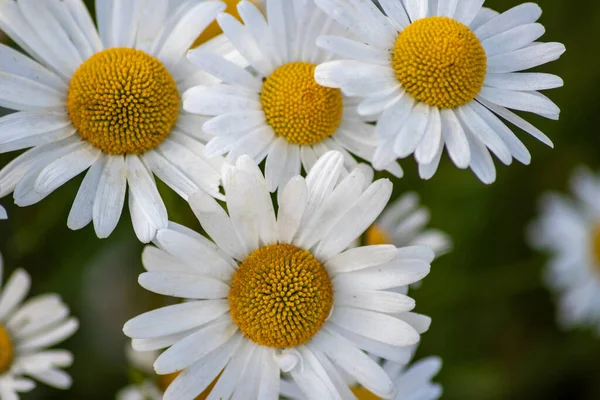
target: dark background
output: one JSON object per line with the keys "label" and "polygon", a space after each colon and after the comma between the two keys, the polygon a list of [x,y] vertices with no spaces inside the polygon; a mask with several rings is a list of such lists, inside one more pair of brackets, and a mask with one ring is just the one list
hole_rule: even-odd
{"label": "dark background", "polygon": [[[432,225],[449,233],[454,241],[454,251],[436,261],[421,288],[411,292],[417,301],[417,311],[432,316],[433,322],[430,331],[424,335],[418,356],[440,355],[445,364],[437,379],[444,387],[444,398],[466,400],[525,399],[600,399],[600,340],[593,332],[586,330],[563,332],[555,324],[555,301],[540,279],[546,258],[531,251],[524,241],[524,230],[535,215],[537,199],[546,190],[566,190],[568,175],[575,166],[585,164],[595,169],[599,162],[600,137],[594,124],[598,115],[600,80],[600,58],[596,43],[600,35],[600,2],[592,0],[540,0],[544,13],[540,21],[547,29],[544,41],[561,41],[568,51],[560,60],[539,69],[560,75],[565,81],[565,88],[546,92],[562,109],[560,121],[549,121],[531,115],[526,118],[546,133],[555,143],[555,150],[548,148],[523,132],[514,130],[531,151],[533,158],[530,167],[516,163],[508,167],[498,164],[498,179],[492,186],[485,186],[470,172],[456,169],[445,156],[438,172],[431,181],[420,181],[413,159],[404,160],[405,178],[395,183],[395,197],[409,190],[416,190],[433,213]],[[97,239],[91,226],[79,232],[69,231],[65,222],[82,177],[78,177],[39,204],[23,209],[16,208],[9,197],[0,201],[8,209],[10,220],[0,223],[0,248],[5,259],[5,276],[17,266],[25,268],[33,277],[32,294],[56,292],[63,296],[81,322],[81,329],[63,346],[75,352],[75,363],[70,372],[74,378],[73,388],[65,393],[40,386],[23,399],[112,399],[117,390],[127,384],[128,369],[123,350],[127,342],[120,329],[125,321],[142,312],[161,305],[163,301],[140,288],[135,279],[142,270],[140,255],[143,247],[135,238],[126,206],[120,225],[108,240]],[[168,190],[163,190],[171,219],[198,229],[198,224],[184,201]],[[522,2],[518,0],[488,0],[485,5],[501,12]],[[16,154],[0,155],[0,165],[5,165]]]}

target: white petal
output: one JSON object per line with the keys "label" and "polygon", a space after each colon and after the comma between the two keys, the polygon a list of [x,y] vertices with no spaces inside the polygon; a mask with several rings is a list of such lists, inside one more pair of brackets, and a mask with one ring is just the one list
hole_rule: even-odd
{"label": "white petal", "polygon": [[501,89],[523,91],[528,91],[552,89],[562,87],[564,83],[562,79],[555,75],[543,73],[505,73],[499,74],[487,73],[485,80],[484,85]]}
{"label": "white petal", "polygon": [[[460,0],[439,0],[438,3],[437,14],[434,15],[449,17],[452,18],[456,12],[457,6]],[[429,13],[432,14],[433,16],[433,13]]]}
{"label": "white petal", "polygon": [[158,32],[157,27],[161,27],[165,26],[165,22],[169,9],[169,0],[155,0],[151,2],[146,1],[141,7],[140,12],[140,16],[138,20],[137,32],[135,42],[135,48],[143,51],[149,53],[152,47],[154,40],[157,36]]}
{"label": "white petal", "polygon": [[280,185],[284,185],[288,182],[283,182],[283,174],[285,171],[285,167],[287,159],[289,146],[287,140],[283,137],[279,137],[274,141],[269,150],[265,167],[265,177],[268,189],[270,192],[274,192]]}
{"label": "white petal", "polygon": [[11,276],[4,286],[0,299],[0,319],[4,320],[11,312],[15,310],[26,296],[29,290],[31,283],[31,279],[28,273],[21,269],[17,269]]}
{"label": "white petal", "polygon": [[325,266],[329,273],[335,275],[342,273],[358,270],[386,263],[392,260],[396,254],[396,247],[392,245],[375,245],[373,246],[364,246],[350,249],[336,255],[327,261]]}
{"label": "white petal", "polygon": [[161,272],[149,272],[141,274],[138,279],[139,284],[146,289],[162,295],[190,299],[219,299],[226,298],[230,289],[228,285],[216,279],[192,273],[159,271]]}
{"label": "white petal", "polygon": [[51,71],[19,52],[3,44],[0,44],[0,71],[19,76],[39,83],[50,87],[61,92],[65,92],[68,88],[62,79]]}
{"label": "white petal", "polygon": [[393,261],[386,264],[338,275],[332,279],[334,286],[338,286],[344,290],[380,290],[393,288],[407,285],[419,281],[429,273],[430,269],[429,263],[419,260],[406,260],[402,261]]}
{"label": "white petal", "polygon": [[225,299],[208,300],[188,302],[165,307],[150,311],[140,315],[128,321],[123,327],[123,331],[127,336],[139,339],[153,338],[175,334],[189,330],[203,325],[215,320],[224,314],[229,311],[229,302]]}
{"label": "white petal", "polygon": [[417,147],[415,153],[415,157],[418,162],[424,164],[428,164],[432,162],[436,155],[441,144],[442,138],[442,122],[439,109],[436,107],[430,107],[430,112],[431,112],[427,126],[425,129],[425,133]]}
{"label": "white petal", "polygon": [[307,202],[308,190],[304,177],[298,176],[291,180],[282,190],[282,194],[280,198],[277,220],[277,235],[280,243],[290,243],[298,230]]}
{"label": "white petal", "polygon": [[242,341],[242,335],[236,335],[219,347],[210,352],[205,359],[200,361],[179,373],[176,378],[168,387],[164,396],[164,400],[192,399],[200,395],[211,383],[219,374],[238,350]]}
{"label": "white petal", "polygon": [[94,227],[98,238],[105,238],[110,235],[117,225],[121,215],[125,198],[126,188],[126,179],[127,173],[124,156],[109,156],[104,166],[94,201],[93,212]]}
{"label": "white petal", "polygon": [[524,164],[529,164],[531,160],[531,155],[525,146],[503,122],[499,119],[490,111],[488,109],[477,102],[473,102],[469,105],[506,145],[513,157]]}
{"label": "white petal", "polygon": [[391,361],[403,364],[403,365],[408,363],[412,357],[413,353],[411,346],[403,347],[394,346],[377,341],[371,339],[351,332],[338,326],[330,323],[326,328],[338,333],[353,343],[357,347],[371,354],[385,359]]}
{"label": "white petal", "polygon": [[160,229],[157,234],[155,241],[159,247],[178,259],[186,263],[190,268],[189,272],[193,272],[220,280],[224,282],[229,281],[234,272],[232,265],[233,261],[222,255],[216,249],[211,247],[197,239],[171,229]]}
{"label": "white petal", "polygon": [[476,29],[475,33],[481,41],[500,33],[511,29],[517,26],[535,22],[541,16],[542,12],[541,8],[536,3],[524,3],[513,8],[493,18],[483,25]]}
{"label": "white petal", "polygon": [[[75,129],[66,113],[53,111],[48,111],[44,112],[17,112],[0,118],[0,152],[6,152],[18,148],[14,146],[15,142],[20,144],[19,148],[23,148],[28,147],[27,139],[31,140],[31,143],[35,145],[39,142],[39,137],[43,136],[57,140],[62,139],[68,135],[73,134]],[[52,132],[57,131],[58,137]]]}
{"label": "white petal", "polygon": [[200,49],[193,50],[188,53],[188,59],[198,67],[225,82],[231,84],[240,85],[257,93],[262,90],[262,83],[247,71],[215,54],[208,53]]}
{"label": "white petal", "polygon": [[203,128],[206,133],[213,135],[222,135],[240,132],[246,132],[262,126],[266,123],[264,113],[261,111],[245,111],[243,112],[238,112],[223,114],[211,119],[204,124]]}
{"label": "white petal", "polygon": [[456,8],[453,18],[458,21],[468,26],[469,26],[476,16],[480,10],[485,0],[460,0]]}
{"label": "white petal", "polygon": [[335,292],[334,303],[337,308],[341,306],[367,310],[384,313],[394,313],[410,311],[415,307],[415,301],[409,297],[402,294],[390,292],[373,290],[371,291],[366,290],[360,291],[348,291],[338,290]]}
{"label": "white petal", "polygon": [[544,27],[541,24],[535,23],[520,26],[487,39],[481,43],[484,48],[488,58],[498,54],[500,54],[519,49],[529,45],[543,35],[545,31]]}
{"label": "white petal", "polygon": [[489,109],[503,118],[517,126],[525,131],[548,146],[553,147],[552,141],[543,133],[538,129],[528,122],[516,114],[505,108],[494,104],[485,100],[481,98],[476,99]]}
{"label": "white petal", "polygon": [[344,307],[336,307],[332,315],[329,320],[330,322],[357,334],[385,343],[396,346],[409,346],[418,343],[419,339],[419,334],[407,323],[391,316],[366,310]]}
{"label": "white petal", "polygon": [[391,195],[392,185],[390,181],[382,179],[373,183],[360,197],[357,202],[353,205],[342,219],[334,225],[330,232],[320,243],[317,248],[315,253],[319,255],[323,259],[327,259],[345,249],[348,245],[365,231],[375,220],[379,215],[387,203]]}
{"label": "white petal", "polygon": [[331,229],[348,211],[358,200],[363,191],[366,180],[365,176],[361,169],[354,169],[351,173],[342,180],[316,211],[310,215],[306,215],[303,225],[294,242],[298,246],[302,248],[310,248],[318,242],[329,233]]}
{"label": "white petal", "polygon": [[325,199],[333,190],[337,183],[343,167],[343,157],[341,153],[334,151],[330,151],[320,157],[308,174],[306,178],[306,182],[308,189],[308,198],[306,208],[304,215],[310,216],[315,212]]}
{"label": "white petal", "polygon": [[30,352],[41,348],[53,346],[69,337],[78,329],[79,325],[78,321],[74,318],[71,318],[52,329],[37,335],[29,337],[25,340],[19,343],[16,347],[19,351]]}
{"label": "white petal", "polygon": [[354,59],[360,61],[374,62],[384,64],[389,63],[389,55],[382,51],[366,44],[342,37],[336,36],[322,36],[317,38],[317,46],[318,46],[326,50],[338,54],[341,58]]}
{"label": "white petal", "polygon": [[341,368],[371,392],[376,395],[385,398],[389,398],[395,390],[393,383],[380,366],[346,339],[338,335],[326,330],[322,330],[315,335],[311,341],[311,345],[323,352],[337,364]]}
{"label": "white petal", "polygon": [[[151,174],[138,156],[129,154],[126,158],[127,179],[131,196],[135,198],[145,219],[153,226],[155,230],[159,229],[166,228],[168,221],[167,211]],[[135,227],[136,219],[131,219]]]}
{"label": "white petal", "polygon": [[345,94],[352,96],[365,96],[384,91],[397,86],[397,81],[394,71],[390,67],[356,61],[344,60],[340,60],[319,64],[315,70],[315,79],[317,83],[324,86],[336,88],[342,88]]}
{"label": "white petal", "polygon": [[495,154],[501,161],[507,165],[510,165],[512,158],[510,151],[506,145],[498,136],[490,126],[467,104],[457,109],[458,114],[464,125],[468,127],[473,134],[477,138]]}
{"label": "white petal", "polygon": [[93,147],[85,141],[81,141],[77,147],[67,154],[55,160],[49,164],[41,171],[36,180],[35,185],[35,190],[44,193],[51,193],[59,187],[81,173],[95,163],[101,153],[100,150]]}
{"label": "white petal", "polygon": [[487,73],[506,73],[524,70],[536,67],[558,59],[566,50],[564,45],[560,43],[540,43],[517,50],[493,56],[487,59]]}
{"label": "white petal", "polygon": [[405,7],[411,21],[412,22],[426,17],[428,13],[428,1],[418,0],[404,0]]}
{"label": "white petal", "polygon": [[558,119],[558,115],[561,111],[553,102],[536,92],[523,92],[499,89],[487,87],[483,87],[479,94],[479,96],[490,102],[494,103],[498,105],[517,110],[530,112],[554,119]]}
{"label": "white petal", "polygon": [[26,78],[0,71],[0,105],[7,108],[23,111],[28,111],[45,110],[55,108],[63,108],[66,103],[66,99],[63,94],[50,87]]}
{"label": "white petal", "polygon": [[247,259],[248,253],[244,245],[241,241],[229,217],[222,208],[211,198],[204,194],[199,192],[194,195],[190,198],[190,205],[194,213],[200,222],[203,228],[221,249],[230,256],[239,260]]}
{"label": "white petal", "polygon": [[399,29],[407,27],[411,22],[402,3],[396,0],[380,0],[379,2],[383,9],[385,13],[395,24]]}
{"label": "white petal", "polygon": [[196,39],[209,24],[214,21],[217,15],[221,12],[225,11],[226,6],[222,2],[210,1],[195,4],[179,17],[175,24],[169,26],[169,32],[162,38],[160,46],[153,46],[152,53],[168,67],[174,65],[181,59],[185,52],[189,49]]}
{"label": "white petal", "polygon": [[492,158],[484,144],[478,139],[470,135],[468,137],[470,146],[471,156],[470,167],[479,179],[486,184],[490,184],[494,182],[496,178],[496,170]]}
{"label": "white petal", "polygon": [[202,359],[227,342],[238,330],[237,325],[228,318],[215,322],[204,327],[176,343],[160,355],[154,363],[154,368],[158,374],[167,374],[179,371]]}
{"label": "white petal", "polygon": [[190,195],[200,190],[194,182],[163,156],[159,153],[155,151],[148,151],[142,156],[145,163],[152,171],[156,175],[172,189],[184,199],[187,200]]}
{"label": "white petal", "polygon": [[255,354],[258,346],[249,340],[242,339],[236,352],[232,356],[230,361],[224,369],[217,382],[206,399],[209,400],[214,400],[229,399],[233,394],[241,379],[240,378],[244,372],[249,361]]}

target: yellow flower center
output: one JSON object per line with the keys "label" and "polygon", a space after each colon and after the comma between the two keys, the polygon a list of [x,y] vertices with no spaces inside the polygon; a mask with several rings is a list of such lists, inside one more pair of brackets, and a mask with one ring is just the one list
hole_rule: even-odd
{"label": "yellow flower center", "polygon": [[173,77],[159,60],[142,51],[128,48],[111,48],[95,54],[83,63],[76,71],[69,85],[67,106],[71,120],[78,130],[79,135],[95,147],[109,154],[141,154],[158,146],[169,134],[177,119],[179,111],[179,92]]}
{"label": "yellow flower center", "polygon": [[293,62],[282,66],[275,70],[269,77],[265,79],[261,96],[261,101],[268,123],[278,136],[284,137],[288,142],[303,145],[311,145],[321,142],[333,134],[337,129],[342,119],[343,109],[343,99],[340,89],[327,88],[316,83],[314,76],[315,65],[303,62]]}
{"label": "yellow flower center", "polygon": [[333,304],[333,285],[324,267],[310,252],[289,244],[277,244],[263,247],[256,250],[242,263],[234,276],[228,298],[233,319],[245,336],[257,344],[277,348],[287,348],[302,345],[309,341],[325,323]]}
{"label": "yellow flower center", "polygon": [[353,387],[355,388],[351,388],[352,392],[356,396],[358,400],[381,400],[380,398],[372,393],[366,389],[362,387]]}
{"label": "yellow flower center", "polygon": [[397,78],[408,93],[417,100],[438,108],[455,108],[472,101],[482,88],[487,68],[487,60],[485,51],[478,38],[466,25],[447,17],[428,17],[414,22],[398,35],[391,59]]}
{"label": "yellow flower center", "polygon": [[598,226],[597,226],[593,235],[592,244],[593,252],[594,257],[595,255],[596,264],[600,271],[600,225]]}
{"label": "yellow flower center", "polygon": [[[172,382],[174,381],[181,371],[180,371],[169,374],[163,375],[157,375],[157,382],[158,386],[162,393],[164,393]],[[207,388],[198,396],[193,400],[206,400],[208,396],[216,384],[220,376],[220,373]]]}
{"label": "yellow flower center", "polygon": [[389,244],[393,244],[393,240],[387,232],[376,224],[372,224],[368,229],[365,234],[365,245],[376,245]]}
{"label": "yellow flower center", "polygon": [[8,332],[4,326],[0,324],[0,374],[5,372],[9,370],[12,364],[13,360],[13,356],[14,350],[13,346],[12,341]]}

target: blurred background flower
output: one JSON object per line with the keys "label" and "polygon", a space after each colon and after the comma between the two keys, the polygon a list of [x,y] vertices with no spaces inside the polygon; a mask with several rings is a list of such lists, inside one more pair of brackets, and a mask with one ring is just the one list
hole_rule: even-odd
{"label": "blurred background flower", "polygon": [[[564,332],[556,324],[556,302],[541,279],[548,258],[529,249],[525,241],[525,226],[537,215],[536,202],[541,193],[554,190],[567,194],[569,174],[576,165],[585,164],[593,168],[600,166],[600,137],[595,130],[600,84],[600,55],[595,52],[595,38],[600,37],[600,3],[593,0],[564,1],[539,0],[544,13],[540,19],[546,29],[544,40],[565,43],[568,51],[561,59],[544,67],[544,71],[562,76],[566,87],[548,93],[562,110],[558,123],[531,115],[527,118],[553,140],[556,149],[550,149],[522,132],[516,132],[534,156],[531,166],[499,167],[497,181],[487,188],[469,171],[457,170],[446,157],[431,181],[420,181],[414,160],[401,161],[406,177],[394,181],[394,200],[408,191],[415,191],[432,214],[430,226],[449,234],[453,242],[453,251],[434,261],[432,271],[419,289],[410,292],[419,305],[419,311],[432,317],[433,323],[418,349],[416,360],[435,354],[443,358],[444,366],[435,380],[444,386],[444,399],[476,400],[533,399],[600,399],[600,341],[593,330],[582,328]],[[11,218],[0,223],[0,245],[8,274],[16,267],[23,267],[33,276],[32,295],[48,292],[59,292],[81,324],[79,332],[62,346],[75,354],[74,366],[68,369],[74,380],[73,388],[66,392],[40,387],[22,399],[112,399],[119,389],[127,385],[130,371],[124,352],[127,341],[121,330],[124,322],[143,312],[166,304],[162,298],[155,297],[138,286],[137,277],[143,270],[140,258],[142,246],[135,237],[129,217],[125,216],[111,237],[105,240],[97,239],[91,227],[78,232],[70,231],[64,224],[82,177],[78,177],[47,198],[43,203],[23,209],[14,206],[8,197],[0,200]],[[188,205],[171,191],[160,186],[171,219],[195,230],[201,230]],[[500,12],[524,2],[520,0],[486,0],[485,5]],[[15,154],[0,156],[0,165],[5,165]]]}

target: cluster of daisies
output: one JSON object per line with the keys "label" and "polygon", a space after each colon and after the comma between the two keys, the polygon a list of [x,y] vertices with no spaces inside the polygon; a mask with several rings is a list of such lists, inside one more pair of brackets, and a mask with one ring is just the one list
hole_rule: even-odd
{"label": "cluster of daisies", "polygon": [[[8,0],[0,2],[0,28],[28,54],[0,45],[0,106],[15,111],[0,119],[0,153],[25,150],[0,170],[0,198],[12,193],[17,206],[37,204],[68,181],[85,172],[66,224],[75,231],[92,223],[97,237],[106,239],[119,223],[126,197],[135,234],[146,244],[139,284],[152,292],[181,299],[177,304],[150,311],[127,322],[122,331],[132,339],[131,361],[145,378],[119,393],[121,399],[324,399],[438,399],[442,388],[431,381],[442,365],[435,356],[410,364],[416,347],[432,320],[414,311],[415,301],[407,295],[409,286],[419,283],[429,272],[432,260],[452,247],[446,234],[425,228],[430,216],[411,192],[385,210],[393,190],[390,179],[374,180],[374,169],[398,178],[404,174],[398,160],[414,155],[422,179],[433,177],[445,150],[457,168],[469,168],[487,185],[496,179],[492,153],[503,163],[530,163],[531,155],[506,121],[551,146],[551,140],[511,109],[558,119],[559,108],[539,91],[563,86],[560,78],[551,74],[519,72],[556,60],[565,51],[563,44],[537,42],[544,32],[538,6],[529,2],[500,14],[483,6],[484,0],[277,0],[229,2],[210,0],[96,0],[96,24],[81,0]],[[70,352],[44,349],[65,339],[77,329],[77,322],[57,295],[44,295],[21,304],[29,286],[29,276],[16,270],[0,296],[0,399],[11,399],[35,386],[30,377],[62,389],[70,385],[69,376],[60,369],[73,362]],[[169,221],[167,209],[157,188],[156,177],[189,203],[206,235]]]}

